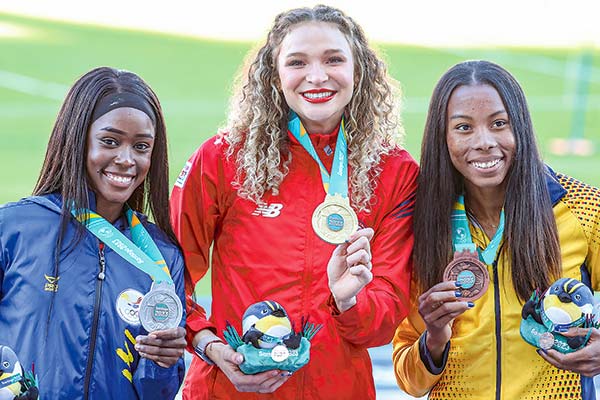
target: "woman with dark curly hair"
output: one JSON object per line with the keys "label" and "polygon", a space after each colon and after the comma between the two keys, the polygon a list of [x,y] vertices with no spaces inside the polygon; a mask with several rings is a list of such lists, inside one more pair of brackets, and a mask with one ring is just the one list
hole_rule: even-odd
{"label": "woman with dark curly hair", "polygon": [[[202,145],[188,161],[177,181],[172,196],[174,229],[181,242],[187,264],[188,294],[211,266],[212,276],[212,313],[209,321],[192,301],[188,310],[188,342],[196,351],[184,388],[184,399],[235,398],[369,399],[376,397],[367,348],[389,343],[395,326],[406,314],[412,244],[412,208],[418,167],[410,155],[395,143],[399,127],[393,84],[381,60],[368,45],[361,27],[339,10],[325,6],[290,10],[277,16],[266,42],[251,61],[233,104],[226,129]],[[277,369],[247,376],[238,369],[243,358],[218,337],[228,321],[238,328],[246,306],[267,299],[282,304],[298,327],[301,316],[310,315],[311,321],[325,326],[312,341],[310,362],[291,376]],[[274,392],[272,396],[258,395]]]}

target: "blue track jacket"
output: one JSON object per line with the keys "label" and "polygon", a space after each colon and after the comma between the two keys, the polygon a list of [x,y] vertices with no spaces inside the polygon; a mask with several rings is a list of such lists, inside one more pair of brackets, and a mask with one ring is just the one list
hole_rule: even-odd
{"label": "blue track jacket", "polygon": [[[10,346],[17,354],[24,370],[30,370],[33,364],[39,380],[40,400],[57,399],[174,399],[184,376],[183,358],[172,368],[162,368],[152,361],[140,357],[134,348],[135,336],[147,333],[139,323],[137,312],[142,295],[149,291],[152,281],[150,277],[130,264],[108,247],[104,245],[105,269],[104,279],[99,278],[101,252],[98,239],[86,230],[84,238],[74,248],[72,244],[78,222],[73,217],[66,230],[60,255],[58,275],[54,273],[55,247],[60,224],[61,198],[57,195],[26,198],[0,207],[0,344]],[[184,305],[183,271],[183,259],[178,248],[154,225],[148,222],[144,216],[138,215],[164,257],[176,286],[176,291]],[[123,216],[113,224],[130,239],[127,221]],[[95,210],[95,198],[90,194],[90,209]],[[49,314],[51,300],[54,295],[53,311]],[[185,313],[181,325],[185,325]]]}

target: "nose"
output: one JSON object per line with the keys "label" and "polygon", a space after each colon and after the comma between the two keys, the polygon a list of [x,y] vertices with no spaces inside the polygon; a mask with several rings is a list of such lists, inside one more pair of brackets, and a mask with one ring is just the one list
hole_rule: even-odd
{"label": "nose", "polygon": [[478,130],[475,141],[475,147],[479,150],[488,150],[497,146],[497,141],[495,135],[486,127],[485,127]]}
{"label": "nose", "polygon": [[317,84],[328,81],[328,75],[324,66],[320,63],[312,63],[309,68],[308,74],[306,76],[306,80],[310,83]]}
{"label": "nose", "polygon": [[117,165],[120,165],[128,167],[135,165],[132,149],[128,146],[122,146],[118,151],[118,152],[114,160]]}

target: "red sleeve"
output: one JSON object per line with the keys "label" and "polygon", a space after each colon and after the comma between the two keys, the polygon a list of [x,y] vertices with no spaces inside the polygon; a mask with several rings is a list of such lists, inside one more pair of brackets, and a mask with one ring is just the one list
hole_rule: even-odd
{"label": "red sleeve", "polygon": [[190,158],[186,163],[175,183],[171,196],[171,217],[173,228],[182,248],[186,266],[185,282],[186,294],[186,329],[189,351],[193,350],[191,346],[192,340],[199,331],[207,328],[216,332],[216,327],[207,320],[205,310],[194,301],[192,297],[196,283],[205,275],[209,267],[209,250],[214,238],[214,232],[221,215],[219,201],[220,191],[219,186],[224,184],[222,147],[217,136],[206,141]]}
{"label": "red sleeve", "polygon": [[331,296],[329,304],[341,336],[355,345],[367,347],[381,346],[390,342],[398,325],[408,315],[410,280],[412,266],[413,232],[413,216],[418,166],[408,153],[404,152],[404,159],[399,168],[385,168],[378,185],[383,186],[379,192],[379,202],[372,207],[375,213],[378,206],[385,210],[378,226],[374,226],[375,232],[371,244],[373,280],[358,294],[356,305],[340,314],[335,306],[335,302]]}

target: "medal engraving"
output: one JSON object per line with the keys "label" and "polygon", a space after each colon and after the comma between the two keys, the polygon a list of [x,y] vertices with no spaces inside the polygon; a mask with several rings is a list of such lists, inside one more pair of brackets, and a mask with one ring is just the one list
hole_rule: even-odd
{"label": "medal engraving", "polygon": [[334,195],[327,195],[324,202],[319,205],[315,210],[312,217],[312,225],[315,232],[322,240],[332,244],[343,244],[358,228],[358,220],[356,214],[350,205],[348,199],[338,194]]}
{"label": "medal engraving", "polygon": [[478,258],[476,253],[465,251],[454,253],[454,259],[449,263],[444,272],[444,281],[456,281],[462,294],[460,301],[473,301],[480,298],[485,292],[489,284],[489,275],[486,267]]}
{"label": "medal engraving", "polygon": [[174,285],[162,282],[158,284],[153,283],[151,289],[144,297],[141,302],[139,312],[139,318],[142,325],[148,332],[173,328],[178,327],[183,315],[183,308],[181,302],[174,289]]}

